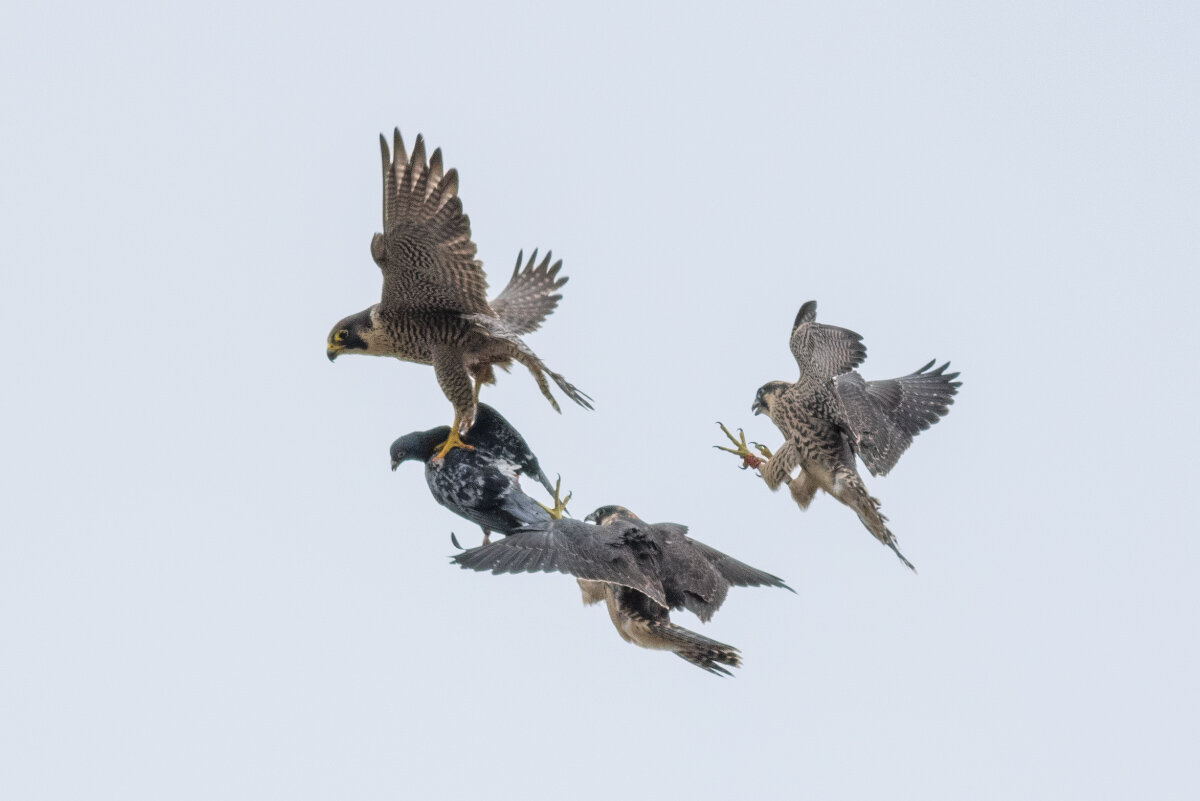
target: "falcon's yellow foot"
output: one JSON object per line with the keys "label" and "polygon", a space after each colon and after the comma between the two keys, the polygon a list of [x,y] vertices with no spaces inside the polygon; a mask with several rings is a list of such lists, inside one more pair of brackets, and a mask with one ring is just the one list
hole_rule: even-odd
{"label": "falcon's yellow foot", "polygon": [[456,416],[454,422],[450,428],[450,433],[448,439],[444,442],[437,446],[437,452],[433,459],[435,461],[441,461],[449,451],[455,448],[462,448],[468,450],[474,450],[473,446],[467,444],[461,440],[458,429],[459,418]]}
{"label": "falcon's yellow foot", "polygon": [[762,455],[765,459],[770,460],[773,456],[773,454],[769,447],[757,442],[751,442],[750,444],[754,446]]}
{"label": "falcon's yellow foot", "polygon": [[[738,438],[734,436],[722,423],[717,422],[722,431],[735,447],[731,448],[718,445],[712,446],[720,450],[731,453],[743,460],[742,469],[757,469],[763,464],[765,460],[751,451],[747,443],[742,429],[738,428]],[[769,460],[770,452],[763,446],[755,443],[760,452]]]}
{"label": "falcon's yellow foot", "polygon": [[542,507],[554,520],[561,519],[568,503],[570,502],[573,493],[568,493],[565,499],[560,499],[561,475],[556,479],[555,490],[553,495],[554,507],[548,507],[538,502],[538,505]]}

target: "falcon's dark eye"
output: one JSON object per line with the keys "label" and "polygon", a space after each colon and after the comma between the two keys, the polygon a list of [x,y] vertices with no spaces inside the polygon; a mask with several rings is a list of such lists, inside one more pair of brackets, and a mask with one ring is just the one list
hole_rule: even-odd
{"label": "falcon's dark eye", "polygon": [[348,335],[348,329],[343,329],[335,333],[334,339],[334,343],[340,343],[344,341]]}

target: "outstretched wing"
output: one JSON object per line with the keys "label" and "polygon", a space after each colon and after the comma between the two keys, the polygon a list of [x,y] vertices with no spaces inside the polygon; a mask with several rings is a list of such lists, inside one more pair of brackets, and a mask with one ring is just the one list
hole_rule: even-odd
{"label": "outstretched wing", "polygon": [[535,331],[549,314],[553,312],[562,296],[556,292],[568,281],[567,277],[557,278],[562,265],[561,259],[551,264],[552,253],[548,252],[541,263],[537,263],[537,250],[534,250],[525,267],[521,269],[523,254],[519,252],[512,276],[507,286],[490,304],[496,315],[505,321],[507,328],[515,334],[522,335]]}
{"label": "outstretched wing", "polygon": [[717,571],[733,586],[768,586],[782,588],[794,592],[781,578],[752,567],[712,547],[692,539],[692,543]]}
{"label": "outstretched wing", "polygon": [[471,238],[469,221],[457,196],[458,174],[452,169],[443,173],[441,149],[435,150],[427,164],[424,139],[418,135],[411,155],[407,154],[398,127],[394,134],[394,152],[390,153],[386,137],[380,136],[383,171],[383,233],[375,235],[371,244],[372,256],[383,272],[382,308],[385,312],[410,311],[477,313],[491,313],[486,298],[487,286],[481,263],[475,259],[476,247]]}
{"label": "outstretched wing", "polygon": [[629,524],[596,526],[565,518],[540,526],[520,530],[499,541],[464,551],[452,557],[452,561],[464,568],[495,573],[562,572],[587,580],[617,584],[639,591],[664,608],[668,606],[663,587],[654,570],[644,570],[639,560],[654,558],[647,553],[654,548],[637,526]]}
{"label": "outstretched wing", "polygon": [[724,601],[728,591],[728,583],[709,561],[693,540],[686,536],[687,527],[676,523],[659,523],[649,526],[644,523],[638,523],[644,530],[648,528],[657,541],[661,555],[659,572],[668,605],[673,609],[682,607],[694,613],[703,621],[708,621]]}
{"label": "outstretched wing", "polygon": [[925,430],[946,414],[960,383],[954,380],[960,373],[946,373],[948,362],[933,370],[934,360],[913,373],[899,378],[868,382],[855,372],[849,372],[836,378],[834,386],[843,405],[855,450],[873,475],[885,475],[891,470],[919,432]]}
{"label": "outstretched wing", "polygon": [[851,370],[866,358],[866,348],[860,335],[848,329],[823,324],[815,322],[816,310],[816,301],[808,301],[801,308],[795,320],[790,340],[790,349],[798,364],[802,377],[819,378],[831,378]]}
{"label": "outstretched wing", "polygon": [[724,602],[731,584],[742,586],[785,586],[780,578],[751,567],[713,548],[686,536],[687,527],[673,523],[657,523],[651,527],[659,543],[662,582],[668,604],[673,608],[683,607],[694,613],[703,621],[708,621]]}

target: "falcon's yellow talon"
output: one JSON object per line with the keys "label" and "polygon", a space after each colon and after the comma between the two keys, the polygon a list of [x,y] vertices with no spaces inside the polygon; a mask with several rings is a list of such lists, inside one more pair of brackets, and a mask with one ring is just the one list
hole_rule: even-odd
{"label": "falcon's yellow talon", "polygon": [[561,519],[574,493],[569,492],[565,499],[560,500],[561,476],[559,476],[556,481],[553,498],[554,502],[554,507],[549,507],[538,502],[538,505],[542,507],[554,520]]}
{"label": "falcon's yellow talon", "polygon": [[751,443],[767,460],[773,457],[772,451],[767,446],[757,442],[753,442]]}
{"label": "falcon's yellow talon", "polygon": [[450,433],[448,439],[444,442],[437,446],[437,452],[433,458],[434,461],[441,461],[449,451],[455,448],[461,448],[467,450],[474,450],[474,447],[466,443],[460,438],[459,431],[459,416],[456,414],[454,421],[450,428]]}
{"label": "falcon's yellow talon", "polygon": [[[743,460],[742,469],[752,468],[756,469],[760,467],[764,459],[754,454],[749,448],[742,429],[738,428],[738,438],[734,436],[722,423],[717,422],[722,431],[735,447],[731,448],[718,445],[712,447],[735,455]],[[769,459],[770,455],[765,447],[755,443],[757,448]]]}

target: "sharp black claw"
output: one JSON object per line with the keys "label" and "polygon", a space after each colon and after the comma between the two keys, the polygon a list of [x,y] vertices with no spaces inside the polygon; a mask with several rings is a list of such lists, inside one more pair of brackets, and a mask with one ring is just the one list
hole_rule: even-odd
{"label": "sharp black claw", "polygon": [[453,546],[459,550],[466,550],[458,541],[454,532],[451,532],[451,541]]}

